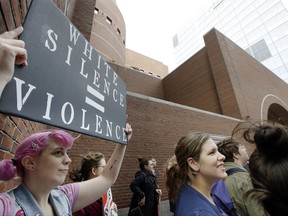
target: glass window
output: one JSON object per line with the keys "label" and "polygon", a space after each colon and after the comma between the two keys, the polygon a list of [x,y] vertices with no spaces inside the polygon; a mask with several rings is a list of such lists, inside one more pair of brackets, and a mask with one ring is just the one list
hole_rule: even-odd
{"label": "glass window", "polygon": [[271,54],[269,48],[268,48],[264,39],[261,39],[261,40],[254,44],[250,47],[250,51],[252,52],[254,57],[260,62],[261,62],[271,57]]}
{"label": "glass window", "polygon": [[281,53],[280,54],[281,57],[283,62],[286,64],[288,64],[288,50],[285,51]]}
{"label": "glass window", "polygon": [[277,28],[270,32],[270,35],[273,41],[276,41],[280,39],[286,35],[288,35],[288,21],[279,26]]}
{"label": "glass window", "polygon": [[278,52],[274,44],[273,43],[269,45],[268,46],[268,47],[272,56],[278,55]]}
{"label": "glass window", "polygon": [[[269,0],[254,0],[254,4],[256,8],[257,7],[261,6],[267,1]],[[264,8],[265,8],[265,7],[264,6]]]}
{"label": "glass window", "polygon": [[233,26],[231,26],[231,28],[227,30],[227,37],[231,37],[232,39],[232,36],[236,34],[237,32],[241,31],[241,27],[239,23],[238,23]]}
{"label": "glass window", "polygon": [[252,52],[250,48],[251,47],[249,47],[244,50],[250,55],[254,57]]}
{"label": "glass window", "polygon": [[243,19],[250,13],[254,10],[255,10],[254,6],[252,5],[251,1],[242,1],[241,4],[237,5],[239,6],[235,8],[237,15],[238,13],[239,20],[242,20]]}
{"label": "glass window", "polygon": [[256,42],[254,41],[259,41],[259,40],[264,37],[262,36],[266,34],[266,30],[264,25],[262,25],[260,26],[257,28],[256,28],[248,34],[246,36],[247,41],[251,44]]}
{"label": "glass window", "polygon": [[274,43],[278,51],[278,52],[282,52],[288,49],[288,34],[287,36],[282,38]]}
{"label": "glass window", "polygon": [[275,68],[278,68],[282,66],[283,64],[283,63],[280,57],[277,55],[278,56],[274,56],[262,62],[262,64],[263,64],[271,70],[274,71]]}
{"label": "glass window", "polygon": [[249,45],[245,37],[241,37],[240,39],[236,40],[235,41],[236,44],[241,47],[247,47]]}
{"label": "glass window", "polygon": [[257,13],[253,12],[251,13],[243,19],[241,20],[240,21],[241,24],[244,29],[245,27],[246,26],[254,20],[259,17]]}
{"label": "glass window", "polygon": [[273,6],[267,11],[261,15],[261,20],[262,18],[263,22],[265,22],[275,16],[280,13],[284,10],[285,10],[285,9],[281,3],[280,1],[279,3]]}
{"label": "glass window", "polygon": [[288,81],[288,74],[287,67],[288,65],[283,65],[285,66],[282,66],[278,68],[274,69],[274,71],[273,71],[278,77],[282,79],[286,82]]}
{"label": "glass window", "polygon": [[271,58],[271,54],[269,50],[268,49],[264,49],[262,50],[261,50],[257,52],[254,53],[255,58],[260,62],[261,62],[269,58],[270,56]]}
{"label": "glass window", "polygon": [[109,19],[108,15],[106,18],[106,22],[111,25],[112,25],[112,21],[110,17]]}
{"label": "glass window", "polygon": [[265,24],[266,27],[269,32],[271,31],[277,27],[288,21],[288,13],[285,9],[285,11],[283,11],[275,16],[269,20],[266,21]]}
{"label": "glass window", "polygon": [[248,34],[263,24],[263,22],[259,19],[261,18],[257,18],[251,22],[247,25],[246,26],[242,26],[243,30],[245,34]]}
{"label": "glass window", "polygon": [[233,12],[234,8],[230,5],[232,4],[227,4],[230,2],[229,1],[225,2],[225,4],[220,4],[219,6],[219,10],[217,6],[217,9],[218,15],[221,20],[223,20],[227,18],[227,17],[231,17],[232,14],[233,16]]}
{"label": "glass window", "polygon": [[241,28],[241,26],[239,24],[239,22],[236,16],[231,17],[230,19],[226,19],[226,22],[223,22],[223,26],[226,30],[227,33],[231,31],[230,29],[234,29],[233,28],[235,25],[240,26],[237,28]]}
{"label": "glass window", "polygon": [[177,47],[179,43],[178,42],[178,35],[177,34],[173,37],[172,41],[173,39],[173,46],[175,49],[176,45]]}
{"label": "glass window", "polygon": [[239,31],[236,32],[232,35],[230,37],[232,40],[238,43],[237,41],[242,41],[240,40],[245,39],[246,40],[245,36],[242,30],[240,28]]}
{"label": "glass window", "polygon": [[231,1],[232,4],[231,5],[234,9],[235,11],[238,7],[239,9],[239,6],[243,3],[240,1]]}
{"label": "glass window", "polygon": [[[274,7],[272,6],[279,2],[279,0],[267,0],[262,2],[264,3],[260,5],[257,9],[257,11],[260,13],[258,14],[262,14],[264,13],[272,7]],[[256,2],[255,4],[257,4]]]}

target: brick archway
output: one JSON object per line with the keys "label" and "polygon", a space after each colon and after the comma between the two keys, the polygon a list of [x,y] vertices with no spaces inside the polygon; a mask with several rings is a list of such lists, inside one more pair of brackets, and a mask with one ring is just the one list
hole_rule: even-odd
{"label": "brick archway", "polygon": [[266,120],[275,121],[288,126],[288,105],[280,98],[275,95],[271,94],[268,94],[263,98],[261,106],[261,112],[260,110],[261,116],[261,120]]}
{"label": "brick archway", "polygon": [[278,104],[274,103],[270,105],[268,111],[268,120],[274,121],[288,126],[288,112],[285,108]]}

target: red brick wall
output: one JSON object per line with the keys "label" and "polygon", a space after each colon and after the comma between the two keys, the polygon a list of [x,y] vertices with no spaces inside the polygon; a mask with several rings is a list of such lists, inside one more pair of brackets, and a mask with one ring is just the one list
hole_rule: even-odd
{"label": "red brick wall", "polygon": [[206,47],[201,50],[172,72],[163,79],[164,90],[165,94],[166,100],[185,105],[221,114],[222,114],[221,105],[220,105],[214,81],[213,75],[211,72],[211,67],[207,53]]}
{"label": "red brick wall", "polygon": [[[72,0],[68,1],[67,5],[66,5],[66,1],[62,0],[54,0],[54,2],[65,14],[81,32],[85,37],[88,41],[90,39],[90,35],[92,26],[94,11],[96,0],[87,0],[83,1],[79,0]],[[18,26],[22,25],[30,5],[33,0],[0,0],[0,33],[5,32],[3,31],[11,30]],[[65,12],[65,4],[67,7]]]}
{"label": "red brick wall", "polygon": [[[80,0],[70,0],[68,4],[72,6],[68,8],[68,12],[67,16],[71,21],[78,29],[84,36],[89,42],[90,38],[93,22],[94,10],[96,2],[96,0],[84,0],[86,1]],[[60,0],[57,1],[61,2],[65,2],[66,1]]]}
{"label": "red brick wall", "polygon": [[14,0],[7,1],[1,0],[0,3],[0,33],[1,33],[7,30],[11,30],[18,26],[22,25],[28,9],[31,3],[31,0],[27,1]]}
{"label": "red brick wall", "polygon": [[161,78],[163,78],[169,74],[168,66],[157,60],[153,59],[149,57],[136,52],[128,49],[126,49],[126,60],[125,64],[128,66],[130,66],[135,67],[139,69],[139,71],[144,71],[148,74]]}
{"label": "red brick wall", "polygon": [[[2,114],[0,114],[0,159],[12,159],[19,144],[22,140],[31,134],[46,129],[46,125],[40,124],[23,119]],[[5,191],[13,187],[19,183],[19,178],[18,180],[17,178],[7,182],[1,182],[0,180],[0,192]],[[3,172],[3,170],[0,171]]]}
{"label": "red brick wall", "polygon": [[223,115],[231,116],[237,118],[241,118],[240,112],[238,106],[236,97],[230,78],[228,70],[232,68],[227,67],[227,64],[223,49],[225,49],[220,42],[215,33],[215,31],[211,31],[211,32],[207,34],[204,38],[205,38],[205,43],[206,51],[210,64],[211,70],[211,74],[213,77],[215,87],[215,91],[217,95],[221,109]]}
{"label": "red brick wall", "polygon": [[117,73],[126,84],[126,87],[127,91],[128,91],[148,96],[153,97],[160,99],[164,99],[164,92],[162,79],[146,74],[148,73],[141,72],[112,63],[109,63],[113,70],[117,72]]}

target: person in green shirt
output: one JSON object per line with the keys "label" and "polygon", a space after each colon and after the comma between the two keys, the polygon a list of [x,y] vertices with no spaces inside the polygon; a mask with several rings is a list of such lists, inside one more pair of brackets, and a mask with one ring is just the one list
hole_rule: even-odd
{"label": "person in green shirt", "polygon": [[[245,168],[249,160],[249,156],[246,149],[245,145],[244,145],[232,138],[228,137],[217,143],[218,151],[226,157],[224,161],[224,166],[228,175],[225,181],[229,195],[233,201],[234,206],[238,215],[241,216],[263,216],[268,215],[264,210],[263,206],[261,205],[259,201],[254,198],[247,196],[246,192],[253,188],[250,177],[249,172]],[[229,176],[229,169],[231,173]]]}

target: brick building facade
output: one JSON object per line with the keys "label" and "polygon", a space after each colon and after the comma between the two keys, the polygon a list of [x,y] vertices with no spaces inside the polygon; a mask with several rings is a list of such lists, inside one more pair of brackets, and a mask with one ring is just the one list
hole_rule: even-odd
{"label": "brick building facade", "polygon": [[[213,29],[204,36],[206,46],[171,73],[162,79],[143,72],[137,71],[115,62],[108,62],[111,66],[126,83],[127,87],[127,106],[128,122],[132,125],[134,133],[132,138],[128,145],[122,167],[116,183],[112,188],[115,201],[120,209],[129,205],[132,194],[129,188],[129,184],[138,168],[138,156],[147,157],[151,156],[156,158],[158,163],[157,171],[160,185],[164,193],[163,200],[167,199],[167,192],[165,188],[163,174],[167,159],[173,155],[173,150],[176,143],[181,136],[191,131],[204,131],[218,136],[226,136],[230,134],[232,129],[240,120],[275,120],[288,125],[288,99],[287,95],[288,87],[285,83],[231,41],[216,30]],[[49,128],[45,125],[14,117],[0,114],[0,159],[7,158],[12,158],[19,143],[23,138],[34,132]],[[78,0],[64,1],[54,1],[66,15],[81,31],[85,37],[89,40],[93,22],[85,22],[93,19],[93,12],[96,1],[92,0],[82,1]],[[79,155],[92,151],[102,151],[108,159],[115,147],[115,143],[83,135],[75,143],[71,151],[72,162],[71,167],[79,166]],[[0,23],[0,31],[2,32],[20,25],[29,5],[29,1],[0,1],[1,10]],[[0,191],[3,192],[20,182],[16,179],[10,182],[0,182]],[[247,145],[249,152],[253,151],[253,146]]]}

